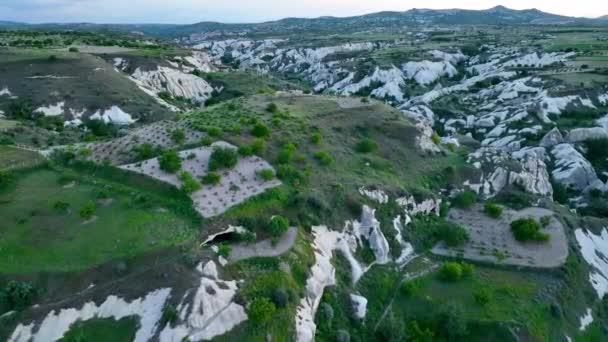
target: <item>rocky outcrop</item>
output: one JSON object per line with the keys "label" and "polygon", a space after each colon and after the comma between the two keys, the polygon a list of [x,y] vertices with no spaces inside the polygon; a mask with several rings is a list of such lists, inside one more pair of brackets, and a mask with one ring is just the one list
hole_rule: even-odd
{"label": "rocky outcrop", "polygon": [[590,128],[578,128],[571,130],[568,134],[567,140],[571,143],[577,143],[582,142],[588,140],[600,139],[604,139],[608,138],[608,131],[603,127],[594,127]]}
{"label": "rocky outcrop", "polygon": [[422,152],[429,153],[437,153],[441,151],[439,147],[433,140],[434,131],[431,126],[426,123],[422,121],[416,122],[416,127],[419,133],[416,138],[416,145],[418,149]]}
{"label": "rocky outcrop", "polygon": [[202,104],[209,98],[214,90],[206,81],[199,77],[191,74],[187,74],[175,69],[160,66],[155,70],[145,71],[138,67],[131,77],[135,80],[139,86],[154,90],[157,93],[164,91],[168,92],[175,97],[181,97],[192,100],[197,103]]}
{"label": "rocky outcrop", "polygon": [[380,222],[375,217],[375,211],[364,204],[360,222],[354,221],[352,223],[352,229],[360,242],[362,237],[368,241],[376,259],[376,263],[381,264],[385,264],[390,261],[389,250],[389,245],[380,227]]}
{"label": "rocky outcrop", "polygon": [[350,294],[351,303],[353,311],[352,311],[355,318],[361,320],[365,318],[367,310],[367,305],[368,301],[365,297],[355,294]]}
{"label": "rocky outcrop", "polygon": [[591,164],[570,144],[561,144],[554,147],[551,152],[555,160],[555,167],[552,173],[553,179],[557,182],[564,185],[572,187],[573,189],[584,190],[593,184],[597,184],[598,178]]}
{"label": "rocky outcrop", "polygon": [[558,128],[554,128],[546,134],[541,140],[539,144],[539,146],[547,148],[550,147],[560,144],[564,142],[564,138]]}
{"label": "rocky outcrop", "polygon": [[522,186],[527,192],[546,196],[551,198],[553,195],[553,190],[546,164],[543,160],[533,155],[527,155],[521,160],[522,172],[510,172],[509,179],[509,184],[516,184]]}

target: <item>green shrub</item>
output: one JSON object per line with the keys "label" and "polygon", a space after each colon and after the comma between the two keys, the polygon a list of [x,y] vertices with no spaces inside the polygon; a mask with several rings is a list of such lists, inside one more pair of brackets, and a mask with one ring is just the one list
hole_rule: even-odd
{"label": "green shrub", "polygon": [[62,201],[57,201],[53,206],[54,209],[60,212],[67,212],[70,206],[70,204],[66,202]]}
{"label": "green shrub", "polygon": [[19,310],[24,308],[28,306],[36,295],[36,290],[30,283],[17,281],[12,280],[14,281],[10,281],[0,293],[0,296],[2,300],[9,309],[10,310]]}
{"label": "green shrub", "polygon": [[182,183],[182,187],[181,188],[185,193],[190,194],[195,192],[201,189],[201,184],[194,179],[190,173],[186,171],[183,171],[179,173],[179,178]]}
{"label": "green shrub", "polygon": [[456,195],[452,201],[452,204],[456,207],[463,209],[466,209],[471,207],[475,202],[477,197],[475,193],[469,190],[464,190],[466,191],[462,191]]}
{"label": "green shrub", "polygon": [[96,210],[96,207],[94,203],[95,202],[89,201],[79,210],[79,214],[81,218],[87,220],[92,218]]}
{"label": "green shrub", "polygon": [[401,293],[406,297],[410,297],[414,295],[415,295],[418,290],[418,283],[415,281],[405,281],[401,286]]}
{"label": "green shrub", "polygon": [[207,174],[202,177],[202,183],[206,185],[215,185],[219,184],[221,180],[221,176],[218,173],[214,172],[208,172]]}
{"label": "green shrub", "polygon": [[516,239],[516,240],[524,242],[527,241],[535,241],[544,242],[549,240],[549,235],[540,231],[540,225],[535,220],[531,218],[525,219],[519,219],[511,222],[511,229]]}
{"label": "green shrub", "polygon": [[464,263],[461,263],[462,272],[462,276],[465,277],[469,278],[473,276],[475,270],[473,265],[472,264],[466,263],[462,262]]}
{"label": "green shrub", "polygon": [[273,179],[274,179],[275,175],[273,170],[271,169],[261,169],[263,170],[258,170],[256,173],[259,177],[265,181],[269,181]]}
{"label": "green shrub", "polygon": [[0,171],[0,189],[1,189],[7,186],[12,180],[12,174],[7,171]]}
{"label": "green shrub", "polygon": [[222,129],[218,127],[208,127],[206,131],[209,136],[212,137],[216,138],[221,136],[222,134]]}
{"label": "green shrub", "polygon": [[268,232],[271,236],[275,237],[279,237],[283,235],[289,228],[289,222],[286,218],[277,215],[272,218],[268,224],[267,229]]}
{"label": "green shrub", "polygon": [[250,145],[252,150],[254,154],[259,155],[263,154],[265,150],[266,144],[264,140],[262,139],[255,139]]}
{"label": "green shrub", "polygon": [[484,205],[484,211],[487,216],[497,219],[498,218],[502,215],[503,209],[502,207],[494,203],[490,202],[486,202]]}
{"label": "green shrub", "polygon": [[170,134],[171,139],[177,144],[181,144],[184,142],[185,138],[185,134],[183,130],[179,129],[174,129]]}
{"label": "green shrub", "polygon": [[320,133],[318,132],[314,132],[310,137],[310,139],[311,143],[316,144],[320,144],[322,140],[322,137]]}
{"label": "green shrub", "polygon": [[157,152],[152,145],[148,143],[143,143],[145,144],[140,145],[133,149],[136,154],[138,160],[144,160],[152,158],[156,155],[157,155]]}
{"label": "green shrub", "polygon": [[74,53],[75,53],[79,52],[78,48],[74,47],[70,47],[68,51]]}
{"label": "green shrub", "polygon": [[158,159],[160,169],[166,172],[171,173],[175,173],[181,169],[181,159],[179,155],[176,151],[170,150],[162,153]]}
{"label": "green shrub", "polygon": [[201,144],[206,147],[211,146],[214,140],[209,137],[206,136],[201,139]]}
{"label": "green shrub", "polygon": [[432,137],[431,135],[431,139],[435,145],[440,145],[441,141],[441,139],[437,133],[433,132]]}
{"label": "green shrub", "polygon": [[162,317],[161,319],[162,325],[170,324],[172,325],[176,323],[179,316],[177,310],[174,306],[170,304],[166,304],[163,308],[162,313]]}
{"label": "green shrub", "polygon": [[549,214],[548,216],[544,216],[540,218],[540,223],[543,228],[545,228],[549,226],[551,222],[552,217]]}
{"label": "green shrub", "polygon": [[447,246],[452,247],[457,247],[462,245],[469,241],[469,235],[466,229],[459,225],[453,224],[445,222],[447,223],[440,224],[437,228],[437,235],[438,239],[444,241]]}
{"label": "green shrub", "polygon": [[454,262],[445,262],[440,269],[440,279],[447,281],[457,281],[461,279],[463,275],[463,270],[461,264]]}
{"label": "green shrub", "polygon": [[492,298],[492,294],[490,290],[488,288],[482,287],[474,291],[473,296],[476,302],[481,305],[484,306],[490,302]]}
{"label": "green shrub", "polygon": [[282,288],[278,288],[273,291],[272,298],[272,300],[277,307],[284,307],[288,304],[289,300],[289,296],[287,291]]}
{"label": "green shrub", "polygon": [[277,172],[277,177],[282,180],[292,185],[297,186],[304,184],[306,181],[307,175],[303,172],[297,169],[290,165],[279,165]]}
{"label": "green shrub", "polygon": [[208,167],[210,171],[214,171],[222,169],[231,169],[237,164],[238,160],[238,155],[236,150],[232,148],[226,147],[218,147],[212,152],[209,161],[209,165]]}
{"label": "green shrub", "polygon": [[357,144],[355,148],[356,151],[360,153],[370,153],[376,150],[378,146],[377,146],[376,142],[370,139],[366,138],[361,140],[357,143]]}
{"label": "green shrub", "polygon": [[227,258],[229,257],[231,252],[231,248],[230,245],[223,243],[222,243],[218,245],[218,255],[223,256],[221,257]]}
{"label": "green shrub", "polygon": [[256,298],[250,305],[248,311],[248,318],[255,324],[260,324],[264,325],[270,321],[276,309],[275,305],[267,298]]}
{"label": "green shrub", "polygon": [[252,135],[258,138],[265,138],[269,136],[270,134],[270,130],[267,126],[262,123],[258,123],[256,124],[255,124],[251,131]]}
{"label": "green shrub", "polygon": [[243,156],[244,157],[252,156],[254,153],[252,147],[247,145],[242,145],[244,146],[239,146],[238,151],[239,155]]}
{"label": "green shrub", "polygon": [[275,113],[279,110],[277,105],[274,103],[269,103],[266,108],[266,111],[271,113]]}
{"label": "green shrub", "polygon": [[325,166],[327,166],[333,163],[334,160],[333,159],[326,151],[319,151],[314,154],[315,159],[322,165]]}

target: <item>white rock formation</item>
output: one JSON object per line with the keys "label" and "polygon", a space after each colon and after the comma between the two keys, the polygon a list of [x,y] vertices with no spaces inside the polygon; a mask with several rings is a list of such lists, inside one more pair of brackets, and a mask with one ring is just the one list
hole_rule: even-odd
{"label": "white rock formation", "polygon": [[423,61],[419,62],[409,62],[404,64],[402,68],[407,78],[415,80],[419,85],[427,85],[432,83],[442,77],[452,77],[458,74],[458,72],[452,64],[448,62],[440,62]]}
{"label": "white rock formation", "polygon": [[608,131],[603,127],[593,127],[589,128],[577,128],[573,129],[568,133],[567,140],[571,143],[577,143],[582,142],[586,140],[600,139],[604,139],[608,138]]}
{"label": "white rock formation", "polygon": [[5,87],[1,89],[0,90],[0,96],[12,96],[12,94],[10,90],[6,87]]}
{"label": "white rock formation", "polygon": [[[395,231],[395,238],[397,242],[398,242],[402,249],[399,257],[394,261],[401,267],[408,263],[414,256],[414,249],[411,243],[404,241],[402,234],[403,229],[403,225],[401,216],[399,214],[393,221],[393,227]],[[407,216],[407,223],[411,222],[410,216]]]}
{"label": "white rock formation", "polygon": [[360,221],[350,221],[350,227],[359,241],[359,245],[363,245],[361,241],[362,237],[367,240],[375,256],[377,264],[385,264],[390,261],[389,250],[389,245],[380,227],[380,222],[375,217],[375,209],[372,209],[365,205],[364,204]]}
{"label": "white rock formation", "polygon": [[416,127],[419,133],[416,138],[416,145],[419,150],[423,152],[430,153],[437,153],[441,151],[439,147],[433,140],[434,131],[431,126],[422,121],[416,122]]}
{"label": "white rock formation", "polygon": [[100,120],[106,123],[112,123],[118,125],[127,125],[135,122],[136,120],[132,119],[131,115],[123,111],[119,106],[113,106],[108,109],[103,110],[99,110],[89,117],[89,119],[94,120]]}
{"label": "white rock formation", "polygon": [[360,320],[364,319],[366,315],[367,309],[367,305],[368,301],[365,297],[355,294],[350,294],[351,304],[353,307],[353,313],[355,317],[356,318]]}
{"label": "white rock formation", "polygon": [[211,95],[214,90],[206,81],[199,77],[191,74],[187,74],[175,69],[160,66],[155,70],[145,71],[138,67],[131,76],[132,79],[137,80],[137,84],[143,87],[154,90],[157,93],[165,91],[176,97],[180,96],[194,101],[201,104],[205,102]]}
{"label": "white rock formation", "polygon": [[569,186],[579,190],[583,190],[592,185],[597,183],[598,179],[595,171],[589,161],[587,161],[571,144],[561,144],[554,147],[551,152],[555,159],[555,167],[552,172],[553,178],[556,182]]}
{"label": "white rock formation", "polygon": [[539,144],[539,146],[548,148],[563,143],[565,139],[557,127],[555,127],[544,136],[541,140]]}
{"label": "white rock formation", "polygon": [[[116,320],[131,316],[136,316],[140,319],[134,342],[147,342],[155,335],[165,302],[170,296],[171,289],[165,288],[150,293],[145,297],[128,302],[121,298],[114,296],[110,296],[99,306],[92,302],[87,302],[79,309],[73,308],[60,310],[59,312],[51,311],[39,325],[32,323],[28,325],[19,324],[9,339],[9,342],[40,342],[55,341],[61,339],[74,323],[99,318],[112,318]],[[33,331],[36,325],[38,330]]]}
{"label": "white rock formation", "polygon": [[591,269],[589,273],[589,280],[591,284],[596,291],[600,300],[608,293],[608,230],[604,227],[598,236],[593,233],[582,229],[577,229],[575,232],[576,239],[580,247],[581,253],[586,262],[590,265]]}
{"label": "white rock formation", "polygon": [[388,203],[389,199],[388,195],[382,190],[378,189],[370,190],[372,189],[367,189],[364,187],[360,187],[359,189],[359,193],[363,196],[367,197],[379,203],[380,204],[384,204]]}
{"label": "white rock formation", "polygon": [[580,316],[580,325],[579,330],[582,331],[586,330],[586,329],[593,321],[592,311],[591,308],[587,308],[585,315],[584,314],[581,318]]}
{"label": "white rock formation", "polygon": [[56,116],[63,115],[64,113],[64,107],[65,103],[63,102],[58,102],[58,103],[54,105],[50,105],[47,107],[41,107],[37,108],[34,112],[37,112],[42,114],[45,116]]}
{"label": "white rock formation", "polygon": [[164,342],[197,341],[210,340],[217,336],[222,335],[248,319],[244,307],[233,301],[238,287],[236,281],[227,281],[219,279],[216,264],[212,261],[208,261],[204,267],[199,267],[202,272],[200,284],[191,303],[183,300],[177,308],[180,315],[178,323],[173,326],[169,324],[160,332],[159,341]]}

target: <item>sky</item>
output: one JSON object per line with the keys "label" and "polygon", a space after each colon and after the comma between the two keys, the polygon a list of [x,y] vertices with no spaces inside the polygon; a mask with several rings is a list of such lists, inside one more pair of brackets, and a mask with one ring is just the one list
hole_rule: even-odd
{"label": "sky", "polygon": [[443,9],[448,8],[485,9],[499,5],[515,9],[537,8],[547,12],[571,16],[590,17],[608,15],[608,0],[504,0],[500,1],[488,0],[305,0],[0,0],[0,20],[16,21],[32,23],[59,22],[130,23],[165,23],[186,24],[204,21],[234,22],[259,22],[279,19],[287,17],[350,16],[382,11],[403,11],[414,8],[424,8]]}

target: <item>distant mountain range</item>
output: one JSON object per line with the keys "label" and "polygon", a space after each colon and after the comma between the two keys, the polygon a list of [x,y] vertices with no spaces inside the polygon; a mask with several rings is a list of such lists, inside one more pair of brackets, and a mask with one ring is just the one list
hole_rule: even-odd
{"label": "distant mountain range", "polygon": [[210,32],[263,34],[267,33],[324,32],[358,31],[377,28],[396,28],[415,25],[439,25],[443,24],[460,25],[608,25],[608,15],[594,19],[571,17],[547,13],[536,9],[520,10],[515,10],[500,6],[485,10],[444,9],[446,10],[414,9],[403,12],[380,12],[360,16],[346,17],[288,18],[270,22],[258,23],[229,24],[214,22],[202,22],[188,25],[134,24],[96,24],[82,23],[60,24],[39,24],[33,25],[20,23],[0,21],[0,28],[34,28],[57,29],[138,31],[148,35],[177,38],[192,34]]}

